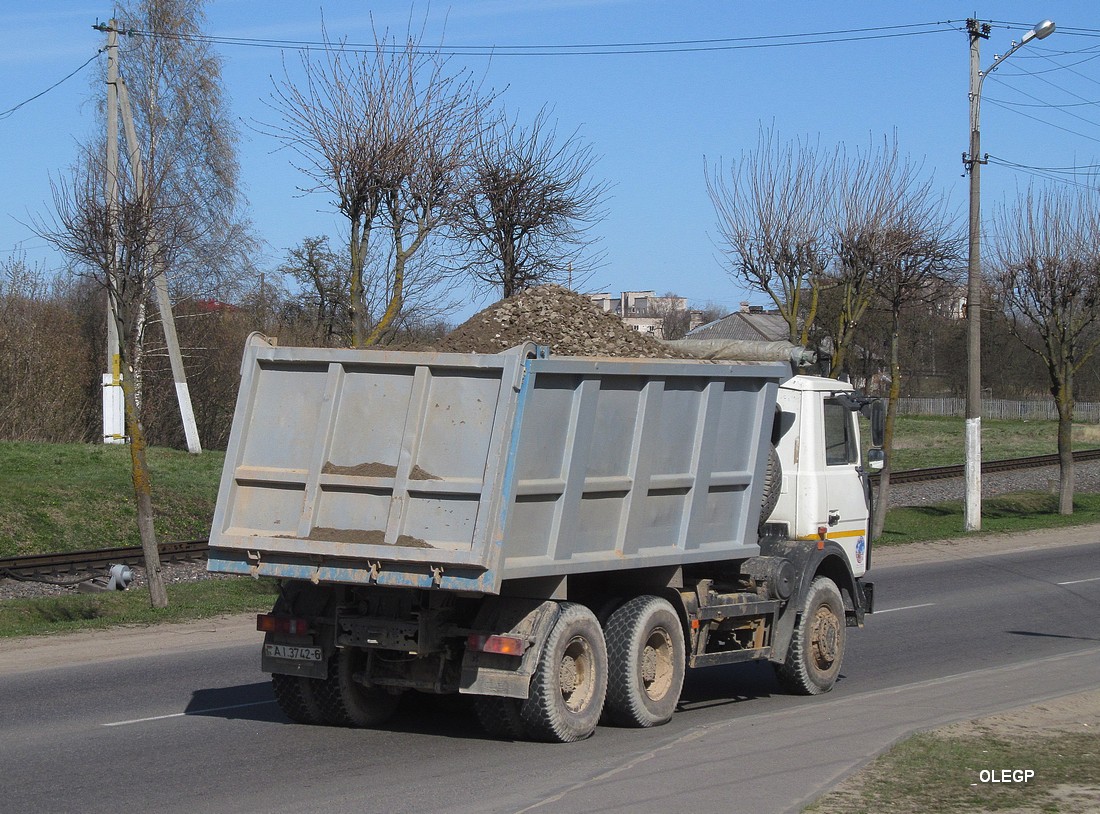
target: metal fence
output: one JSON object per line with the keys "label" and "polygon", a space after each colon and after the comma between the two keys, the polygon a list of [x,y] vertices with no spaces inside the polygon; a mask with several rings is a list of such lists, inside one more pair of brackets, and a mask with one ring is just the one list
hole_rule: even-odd
{"label": "metal fence", "polygon": [[[984,418],[994,419],[1041,420],[1057,420],[1057,412],[1052,398],[1045,399],[1019,400],[984,399],[982,414]],[[962,398],[900,398],[899,403],[899,415],[951,416],[964,417],[966,412],[966,401]],[[1074,408],[1074,421],[1100,423],[1100,402],[1078,402]]]}

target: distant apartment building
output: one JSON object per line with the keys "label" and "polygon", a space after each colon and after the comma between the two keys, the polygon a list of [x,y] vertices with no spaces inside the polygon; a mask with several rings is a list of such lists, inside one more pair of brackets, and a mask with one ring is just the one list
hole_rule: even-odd
{"label": "distant apartment building", "polygon": [[687,311],[687,298],[675,296],[657,296],[654,290],[647,291],[624,291],[615,297],[610,292],[600,293],[591,293],[586,295],[605,312],[619,316],[625,324],[640,333],[647,334],[659,339],[664,338],[664,323],[666,316],[672,313]]}

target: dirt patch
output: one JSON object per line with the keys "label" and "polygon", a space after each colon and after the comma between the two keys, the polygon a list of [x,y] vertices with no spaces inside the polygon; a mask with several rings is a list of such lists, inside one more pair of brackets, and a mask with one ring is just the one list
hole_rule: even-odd
{"label": "dirt patch", "polygon": [[549,285],[532,288],[492,305],[473,316],[431,348],[437,351],[471,353],[497,353],[528,341],[547,346],[554,355],[670,358],[675,356],[658,340],[633,330],[618,317],[604,311],[589,298],[560,286]]}
{"label": "dirt patch", "polygon": [[[317,541],[357,544],[378,545],[385,545],[385,532],[380,530],[340,529],[321,527],[314,527],[307,539]],[[404,547],[425,548],[433,548],[426,540],[407,535],[399,535],[396,545]]]}
{"label": "dirt patch", "polygon": [[[328,461],[322,468],[322,474],[346,475],[363,477],[396,478],[397,466],[375,462],[367,462],[349,466],[334,464]],[[441,480],[438,476],[432,474],[415,464],[409,474],[410,480]]]}
{"label": "dirt patch", "polygon": [[1049,734],[1062,733],[1087,734],[1092,733],[1100,735],[1100,689],[1051,700],[974,720],[955,723],[935,730],[942,737],[995,737],[1008,739],[1031,736],[1040,731]]}

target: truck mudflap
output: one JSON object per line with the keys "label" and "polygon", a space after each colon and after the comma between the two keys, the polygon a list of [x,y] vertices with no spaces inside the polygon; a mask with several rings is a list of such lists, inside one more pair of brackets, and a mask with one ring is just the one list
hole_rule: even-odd
{"label": "truck mudflap", "polygon": [[496,597],[483,603],[474,623],[475,635],[506,635],[520,637],[527,643],[521,656],[485,652],[467,647],[463,655],[459,692],[465,694],[494,696],[524,699],[528,698],[530,681],[538,663],[543,643],[560,613],[560,603],[550,600]]}
{"label": "truck mudflap", "polygon": [[862,607],[864,614],[874,614],[874,584],[860,579],[855,579],[858,600],[857,607]]}

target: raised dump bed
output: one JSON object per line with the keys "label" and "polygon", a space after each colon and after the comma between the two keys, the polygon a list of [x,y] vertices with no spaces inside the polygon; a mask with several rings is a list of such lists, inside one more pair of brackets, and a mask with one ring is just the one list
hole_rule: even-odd
{"label": "raised dump bed", "polygon": [[494,355],[426,353],[277,347],[256,336],[249,343],[242,366],[242,381],[210,539],[209,570],[334,583],[403,586],[499,594],[502,580],[741,558],[758,554],[756,533],[778,384],[790,376],[790,364],[554,357],[530,344]]}

